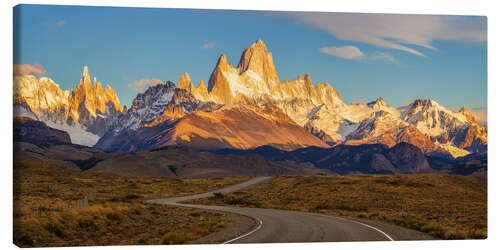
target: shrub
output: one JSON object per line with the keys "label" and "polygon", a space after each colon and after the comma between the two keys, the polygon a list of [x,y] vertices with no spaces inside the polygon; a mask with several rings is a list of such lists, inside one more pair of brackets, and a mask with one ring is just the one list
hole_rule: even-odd
{"label": "shrub", "polygon": [[32,237],[28,234],[23,234],[18,238],[14,237],[14,244],[21,247],[30,247],[34,246],[34,241]]}
{"label": "shrub", "polygon": [[78,220],[78,226],[83,229],[97,230],[97,225],[95,223],[92,219],[85,218],[81,218],[79,219]]}
{"label": "shrub", "polygon": [[135,194],[129,194],[125,196],[125,199],[136,199],[140,198],[140,196]]}
{"label": "shrub", "polygon": [[341,204],[340,205],[336,205],[334,208],[339,210],[352,211],[359,212],[363,211],[367,211],[368,209],[367,207],[361,206],[356,207],[352,206],[349,206]]}
{"label": "shrub", "polygon": [[188,235],[181,234],[174,232],[169,232],[162,237],[162,244],[166,245],[177,244],[182,244],[188,241],[189,239],[190,238],[186,236]]}
{"label": "shrub", "polygon": [[60,226],[59,224],[51,222],[45,224],[44,229],[51,233],[52,233],[59,237],[63,237],[64,235],[63,230]]}
{"label": "shrub", "polygon": [[113,221],[120,221],[121,219],[121,215],[119,213],[113,212],[109,212],[111,213],[106,214],[106,218]]}
{"label": "shrub", "polygon": [[197,212],[192,212],[188,214],[189,216],[196,217],[200,217],[201,213]]}
{"label": "shrub", "polygon": [[218,192],[216,192],[212,193],[214,194],[213,198],[218,199],[224,199],[224,195],[222,193]]}
{"label": "shrub", "polygon": [[330,209],[331,207],[326,203],[321,203],[315,206],[315,210]]}

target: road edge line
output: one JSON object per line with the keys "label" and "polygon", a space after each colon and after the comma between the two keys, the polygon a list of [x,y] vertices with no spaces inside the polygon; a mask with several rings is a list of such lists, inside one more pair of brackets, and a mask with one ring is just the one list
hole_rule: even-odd
{"label": "road edge line", "polygon": [[253,218],[256,219],[258,222],[258,226],[249,232],[246,233],[230,240],[226,241],[220,244],[228,244],[237,240],[241,239],[250,235],[256,232],[257,231],[261,228],[262,228],[263,222],[258,218]]}
{"label": "road edge line", "polygon": [[344,220],[345,221],[353,222],[364,226],[374,230],[380,233],[390,240],[391,241],[395,241],[393,238],[383,231],[382,230],[375,227],[358,221],[345,218],[337,216],[327,215],[321,214],[317,214],[324,217],[333,217]]}
{"label": "road edge line", "polygon": [[396,241],[386,233],[383,231],[375,227],[361,222],[356,221],[352,221],[355,222],[359,224],[375,230],[382,234],[386,237],[391,241]]}

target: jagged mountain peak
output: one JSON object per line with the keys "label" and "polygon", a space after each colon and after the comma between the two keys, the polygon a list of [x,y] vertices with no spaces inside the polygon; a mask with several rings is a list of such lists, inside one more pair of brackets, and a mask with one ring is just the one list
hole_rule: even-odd
{"label": "jagged mountain peak", "polygon": [[199,84],[192,93],[195,97],[202,101],[209,101],[210,97],[209,96],[208,90],[203,79],[201,79]]}
{"label": "jagged mountain peak", "polygon": [[229,66],[227,56],[225,53],[222,53],[219,58],[215,67],[216,68],[221,68],[223,70],[227,70]]}
{"label": "jagged mountain peak", "polygon": [[310,78],[309,74],[305,73],[307,74],[302,75],[298,75],[297,78],[298,81],[304,81],[308,86],[312,86],[311,76]]}
{"label": "jagged mountain peak", "polygon": [[401,108],[401,118],[411,124],[414,124],[421,132],[430,137],[436,137],[457,126],[460,126],[466,124],[475,123],[475,120],[471,119],[462,113],[453,111],[442,106],[442,105],[431,99],[424,99],[426,100],[417,99],[410,105]]}
{"label": "jagged mountain peak", "polygon": [[431,107],[444,108],[443,106],[434,100],[432,99],[417,99],[410,105],[415,108],[420,107],[429,108]]}
{"label": "jagged mountain peak", "polygon": [[[98,113],[103,114],[107,113],[108,102],[117,111],[122,111],[123,109],[117,96],[113,89],[108,84],[104,90],[101,84],[94,76],[92,84],[90,80],[90,74],[87,66],[84,66],[81,79],[75,90],[70,110],[70,115],[73,121],[78,121],[83,120],[87,122],[98,116]],[[81,105],[85,106],[82,113]]]}
{"label": "jagged mountain peak", "polygon": [[205,84],[205,81],[202,79],[201,79],[199,84],[197,88],[202,88],[206,89],[207,88]]}
{"label": "jagged mountain peak", "polygon": [[[235,68],[228,64],[226,55],[222,54],[219,58],[217,64],[210,77],[208,84],[208,100],[218,103],[226,104],[280,100],[307,99],[311,99],[316,106],[322,103],[331,105],[335,105],[339,103],[343,103],[338,92],[333,89],[329,84],[325,83],[314,86],[310,76],[308,74],[300,75],[293,81],[286,80],[281,83],[275,68],[272,54],[268,52],[266,44],[262,40],[258,40],[243,51],[237,67]],[[194,94],[199,99],[206,100],[198,94]]]}
{"label": "jagged mountain peak", "polygon": [[241,56],[237,67],[240,74],[243,74],[244,72],[251,71],[259,76],[263,79],[266,84],[270,85],[269,81],[270,82],[280,82],[275,68],[272,56],[268,51],[266,45],[262,40],[258,40],[253,44],[249,47],[244,50]]}
{"label": "jagged mountain peak", "polygon": [[251,45],[251,47],[257,48],[261,48],[265,50],[266,51],[267,51],[267,47],[265,43],[264,44],[263,40],[259,39],[255,41],[254,44]]}
{"label": "jagged mountain peak", "polygon": [[187,72],[180,76],[177,86],[179,89],[183,89],[190,93],[192,93],[195,89],[194,85],[192,82],[190,77],[188,73]]}
{"label": "jagged mountain peak", "polygon": [[[148,87],[144,93],[139,93],[137,96],[134,100],[136,99],[140,96],[151,96],[159,94],[163,94],[165,92],[172,91],[176,88],[175,83],[174,83],[170,81],[166,81],[161,84],[159,84],[152,86]],[[134,103],[133,101],[131,108],[132,108],[133,104]]]}
{"label": "jagged mountain peak", "polygon": [[382,106],[387,107],[389,106],[382,97],[377,98],[375,101],[373,101],[368,103],[367,106],[371,107]]}
{"label": "jagged mountain peak", "polygon": [[190,93],[184,89],[176,88],[175,84],[171,81],[167,81],[162,84],[151,86],[143,93],[138,94],[134,99],[128,112],[120,116],[111,129],[114,134],[126,129],[136,130],[143,126],[153,126],[169,119],[177,118],[197,108],[202,103]]}
{"label": "jagged mountain peak", "polygon": [[82,73],[82,75],[79,83],[77,87],[77,88],[81,86],[81,87],[85,89],[89,89],[93,86],[92,85],[88,68],[87,66],[84,66]]}
{"label": "jagged mountain peak", "polygon": [[465,116],[467,119],[468,120],[472,123],[477,123],[476,119],[475,118],[472,113],[471,114],[467,108],[463,106],[463,107],[460,108],[458,112],[459,113]]}
{"label": "jagged mountain peak", "polygon": [[63,130],[69,133],[73,143],[91,146],[99,139],[99,136],[105,133],[109,124],[123,109],[117,96],[114,90],[108,84],[104,89],[100,82],[94,77],[92,82],[88,67],[84,65],[79,82],[75,90],[61,90],[60,86],[51,79],[47,77],[19,76],[14,77],[14,105],[16,110],[13,115],[18,116],[26,113],[52,127]]}
{"label": "jagged mountain peak", "polygon": [[91,78],[90,77],[90,75],[88,70],[88,66],[84,66],[83,69],[82,74],[82,78],[87,77]]}

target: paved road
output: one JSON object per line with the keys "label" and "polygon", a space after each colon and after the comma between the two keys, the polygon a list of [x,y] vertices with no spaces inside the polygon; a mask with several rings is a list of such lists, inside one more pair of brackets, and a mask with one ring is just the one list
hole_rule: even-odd
{"label": "paved road", "polygon": [[[309,213],[294,211],[270,209],[237,207],[223,206],[215,206],[188,204],[183,204],[179,202],[195,199],[204,198],[212,196],[215,191],[223,194],[233,192],[256,184],[270,178],[271,177],[258,177],[245,182],[207,193],[181,197],[150,200],[147,202],[176,206],[234,213],[247,216],[252,218],[256,221],[256,225],[248,232],[235,236],[230,239],[225,239],[223,243],[274,243],[297,242],[324,242],[347,241],[386,241],[399,239],[399,234],[390,234],[376,226],[365,223],[344,218],[313,213]],[[401,237],[401,239],[406,239],[409,237]],[[393,227],[390,231],[394,231]]]}

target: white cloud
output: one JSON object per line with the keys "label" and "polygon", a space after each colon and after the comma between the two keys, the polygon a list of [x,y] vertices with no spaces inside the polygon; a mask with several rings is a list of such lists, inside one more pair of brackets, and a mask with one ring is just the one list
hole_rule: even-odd
{"label": "white cloud", "polygon": [[357,47],[353,46],[344,46],[340,47],[332,46],[330,47],[323,47],[319,49],[321,52],[334,56],[346,59],[359,59],[364,57],[364,54]]}
{"label": "white cloud", "polygon": [[163,84],[163,82],[159,79],[151,78],[153,79],[141,79],[135,82],[128,84],[128,87],[133,90],[139,93],[141,93],[145,91],[149,87],[161,84]]}
{"label": "white cloud", "polygon": [[43,66],[44,65],[38,64],[31,65],[27,64],[14,64],[13,67],[13,74],[16,75],[32,75],[40,77],[41,76],[45,75],[46,71]]}
{"label": "white cloud", "polygon": [[206,49],[210,49],[214,48],[215,44],[211,42],[209,43],[207,43],[203,44],[202,48]]}
{"label": "white cloud", "polygon": [[389,62],[398,64],[399,63],[392,55],[385,53],[377,51],[373,53],[366,57],[366,59],[370,61],[374,61],[379,60]]}
{"label": "white cloud", "polygon": [[366,62],[373,61],[377,61],[377,60],[394,63],[399,63],[392,55],[385,53],[377,51],[373,53],[369,54],[365,54],[358,48],[355,46],[350,45],[344,46],[339,47],[335,46],[327,47],[323,47],[319,49],[321,52],[337,57],[345,59],[350,59],[361,60]]}
{"label": "white cloud", "polygon": [[429,15],[374,14],[344,13],[314,13],[298,12],[296,13],[290,13],[298,22],[309,26],[327,31],[338,39],[366,43],[379,47],[404,51],[421,56],[425,55],[419,49],[413,48],[407,45],[412,45],[430,49],[436,49],[431,43],[436,40],[446,40],[468,42],[486,42],[487,38],[486,33],[486,17],[445,16]]}

